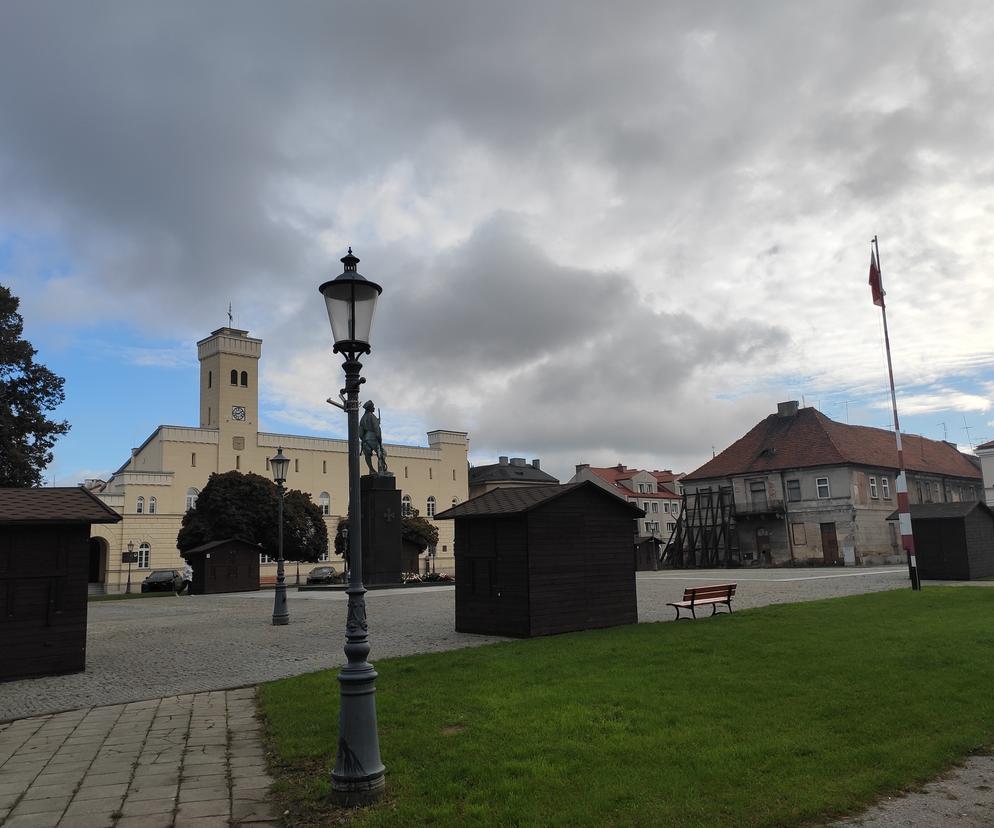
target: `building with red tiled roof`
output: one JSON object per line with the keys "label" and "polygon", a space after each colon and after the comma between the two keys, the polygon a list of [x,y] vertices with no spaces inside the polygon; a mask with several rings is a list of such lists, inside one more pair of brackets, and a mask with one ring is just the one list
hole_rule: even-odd
{"label": "building with red tiled roof", "polygon": [[[732,500],[738,551],[742,562],[781,564],[808,562],[839,564],[898,562],[905,560],[894,527],[885,519],[896,507],[897,450],[893,431],[835,422],[813,408],[799,408],[796,401],[779,404],[778,411],[758,423],[741,438],[681,481],[685,492],[725,492]],[[975,501],[982,497],[982,477],[974,462],[951,443],[902,434],[910,503]]]}
{"label": "building with red tiled roof", "polygon": [[[594,467],[587,464],[577,464],[575,475],[567,482],[574,483],[589,480],[642,509],[647,514],[637,522],[635,533],[639,540],[654,539],[664,544],[675,529],[680,510],[681,497],[673,488],[681,476],[669,471],[649,471],[629,468],[620,463],[611,467]],[[658,476],[665,476],[667,485],[661,483]]]}

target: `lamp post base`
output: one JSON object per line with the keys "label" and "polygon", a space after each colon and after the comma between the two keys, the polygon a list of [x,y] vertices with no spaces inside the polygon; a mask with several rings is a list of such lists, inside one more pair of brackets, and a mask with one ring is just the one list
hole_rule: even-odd
{"label": "lamp post base", "polygon": [[274,608],[272,619],[272,624],[278,626],[287,625],[289,622],[289,614],[285,584],[278,584],[275,591]]}
{"label": "lamp post base", "polygon": [[331,800],[340,807],[353,807],[369,805],[381,799],[385,790],[385,776],[381,774],[376,777],[367,781],[344,780],[340,781],[333,777],[332,782]]}

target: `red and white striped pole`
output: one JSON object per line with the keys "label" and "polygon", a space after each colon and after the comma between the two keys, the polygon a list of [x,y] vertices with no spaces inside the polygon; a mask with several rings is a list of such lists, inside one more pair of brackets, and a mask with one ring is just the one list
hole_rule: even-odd
{"label": "red and white striped pole", "polygon": [[918,571],[908,496],[907,480],[899,421],[886,316],[886,311],[879,259],[879,247],[877,237],[873,237],[871,251],[870,282],[874,303],[881,307],[895,432],[899,471],[896,486],[902,546],[906,552],[912,589],[921,590],[921,583]]}

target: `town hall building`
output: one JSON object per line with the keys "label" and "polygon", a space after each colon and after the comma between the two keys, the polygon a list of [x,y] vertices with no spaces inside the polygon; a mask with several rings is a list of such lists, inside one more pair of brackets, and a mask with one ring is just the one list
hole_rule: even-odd
{"label": "town hall building", "polygon": [[[94,526],[90,549],[90,581],[92,592],[119,592],[125,590],[129,567],[121,561],[130,541],[138,557],[131,574],[133,591],[151,569],[180,569],[184,563],[175,543],[184,513],[192,507],[211,473],[232,471],[251,472],[273,479],[268,462],[280,446],[291,461],[285,486],[307,492],[325,516],[331,546],[338,522],[348,511],[348,440],[259,432],[258,366],[263,341],[233,327],[222,327],[197,343],[200,368],[199,427],[159,425],[107,482],[87,485],[102,501],[123,516],[120,523]],[[468,435],[462,431],[435,430],[428,432],[428,447],[386,444],[386,453],[406,510],[415,509],[428,519],[468,498]],[[435,521],[440,538],[434,550],[436,571],[454,571],[452,523]],[[262,556],[261,578],[264,582],[275,577],[275,563]],[[295,567],[288,567],[288,583],[294,583]],[[341,563],[331,551],[330,563]]]}

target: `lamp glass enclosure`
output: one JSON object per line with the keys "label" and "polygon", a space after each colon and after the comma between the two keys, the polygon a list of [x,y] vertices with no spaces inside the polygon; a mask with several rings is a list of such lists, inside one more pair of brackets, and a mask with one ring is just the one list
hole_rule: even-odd
{"label": "lamp glass enclosure", "polygon": [[270,459],[270,463],[274,480],[279,484],[286,481],[290,459],[282,454],[282,447],[280,447],[277,454]]}

